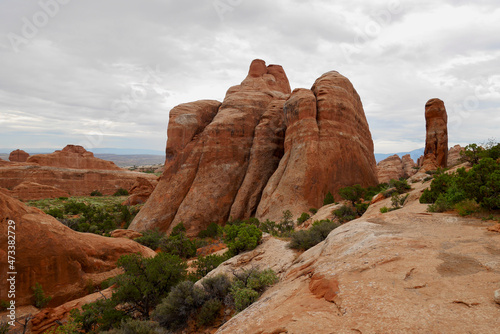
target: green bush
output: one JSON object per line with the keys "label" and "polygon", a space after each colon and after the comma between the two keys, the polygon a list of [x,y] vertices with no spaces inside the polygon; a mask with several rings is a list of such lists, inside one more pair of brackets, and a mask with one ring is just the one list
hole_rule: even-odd
{"label": "green bush", "polygon": [[110,330],[119,326],[120,322],[127,317],[124,311],[116,309],[117,303],[111,299],[102,299],[95,302],[83,305],[81,310],[77,309],[70,310],[70,323],[76,324],[78,331],[67,331],[70,333],[78,333],[82,332],[89,333],[97,333],[97,332]]}
{"label": "green bush", "polygon": [[344,223],[354,219],[356,218],[356,211],[351,207],[344,205],[338,209],[334,210],[333,213],[337,218],[340,223]]}
{"label": "green bush", "polygon": [[175,286],[165,299],[162,301],[154,311],[152,315],[153,320],[157,321],[161,326],[171,330],[177,330],[185,327],[190,316],[200,307],[204,304],[206,296],[204,290],[195,286],[193,282],[189,281],[184,281]]}
{"label": "green bush", "polygon": [[289,211],[291,210],[286,210],[284,211],[283,212],[283,216],[280,222],[277,226],[278,230],[281,235],[284,234],[291,232],[294,228],[293,214]]}
{"label": "green bush", "polygon": [[36,282],[34,286],[30,288],[33,290],[33,300],[34,298],[33,305],[36,307],[40,309],[44,308],[50,301],[53,298],[49,296],[46,296],[43,290],[42,285],[37,282]]}
{"label": "green bush", "polygon": [[300,225],[302,224],[310,218],[310,215],[307,213],[303,212],[299,218],[297,220],[297,224]]}
{"label": "green bush", "polygon": [[333,222],[330,220],[323,220],[314,222],[312,227],[308,230],[301,231],[297,231],[292,234],[290,243],[288,247],[295,249],[306,250],[314,246],[324,240],[332,230],[340,226],[338,223]]}
{"label": "green bush", "polygon": [[389,187],[394,188],[395,188],[398,193],[401,194],[405,193],[406,192],[411,189],[411,187],[407,182],[407,180],[402,178],[403,179],[397,180],[393,180],[395,179],[390,180],[389,185]]}
{"label": "green bush", "polygon": [[363,196],[365,195],[366,191],[365,189],[360,186],[362,185],[357,184],[355,185],[342,188],[339,189],[339,194],[342,198],[351,202],[353,206],[360,201]]}
{"label": "green bush", "polygon": [[242,252],[250,250],[255,249],[260,242],[262,237],[262,231],[254,225],[249,225],[244,223],[239,225],[227,225],[224,229],[225,235],[224,240],[228,247],[230,254],[234,256]]}
{"label": "green bush", "polygon": [[370,204],[368,203],[354,203],[355,207],[357,214],[357,215],[361,216],[365,213],[368,208]]}
{"label": "green bush", "polygon": [[327,205],[335,203],[335,201],[334,197],[330,191],[328,191],[328,192],[325,196],[323,203],[323,205]]}
{"label": "green bush", "polygon": [[258,299],[259,293],[253,289],[247,288],[243,286],[235,285],[231,293],[234,299],[235,308],[237,312],[242,311]]}
{"label": "green bush", "polygon": [[50,209],[45,211],[45,213],[54,217],[55,218],[59,219],[63,219],[64,217],[64,213],[61,209],[57,208],[53,207],[55,208],[50,208]]}
{"label": "green bush", "polygon": [[132,319],[128,319],[126,320],[122,320],[121,324],[119,329],[114,329],[106,333],[110,334],[168,334],[168,332],[160,326],[157,322],[149,321],[144,321]]}
{"label": "green bush", "polygon": [[184,233],[184,234],[186,233],[186,229],[183,223],[184,222],[181,222],[175,226],[172,230],[171,234],[169,235],[173,236],[180,235],[178,234]]}
{"label": "green bush", "polygon": [[406,201],[409,195],[410,194],[403,196],[399,194],[395,193],[391,196],[391,201],[393,209],[398,209],[402,207]]}
{"label": "green bush", "polygon": [[100,191],[96,190],[95,190],[91,192],[90,195],[91,196],[103,196],[103,195]]}
{"label": "green bush", "polygon": [[217,299],[221,301],[225,301],[227,295],[229,294],[231,285],[231,281],[226,275],[221,274],[208,278],[202,279],[201,283],[207,295],[207,299]]}
{"label": "green bush", "polygon": [[0,300],[0,312],[2,312],[6,310],[7,310],[7,309],[10,305],[10,303],[8,301],[4,300]]}
{"label": "green bush", "polygon": [[216,268],[222,263],[228,259],[228,255],[222,255],[212,254],[204,257],[200,255],[197,260],[193,263],[196,268],[196,277],[201,278],[207,275],[211,271]]}
{"label": "green bush", "polygon": [[257,300],[260,295],[264,292],[266,288],[278,281],[278,279],[274,272],[270,269],[262,271],[251,269],[250,270],[246,270],[239,273],[234,273],[236,279],[232,284],[230,288],[230,293],[233,298],[235,308],[238,313]]}
{"label": "green bush", "polygon": [[117,266],[123,269],[124,273],[118,276],[113,280],[117,286],[113,294],[113,299],[118,304],[123,304],[135,312],[140,312],[142,319],[148,319],[150,311],[167,295],[171,288],[186,278],[186,263],[178,256],[166,253],[159,253],[155,257],[147,258],[137,254],[132,254],[123,256],[117,261]]}
{"label": "green bush", "polygon": [[216,299],[211,299],[207,301],[206,301],[201,308],[197,317],[197,321],[199,325],[203,326],[212,325],[215,321],[219,312],[222,307],[222,303],[220,300]]}
{"label": "green bush", "polygon": [[465,216],[470,215],[474,213],[479,212],[480,208],[480,207],[475,200],[467,199],[455,204],[454,209],[460,214],[458,215]]}
{"label": "green bush", "polygon": [[126,189],[122,188],[120,188],[112,195],[115,196],[128,196],[129,194],[129,193]]}
{"label": "green bush", "polygon": [[444,194],[440,194],[434,204],[429,205],[428,209],[426,209],[430,212],[436,212],[438,213],[448,211],[452,209],[453,209],[453,204],[448,201]]}
{"label": "green bush", "polygon": [[312,215],[315,215],[318,211],[318,209],[314,208],[310,208],[309,211]]}
{"label": "green bush", "polygon": [[196,256],[196,247],[195,243],[190,240],[182,231],[178,234],[172,235],[168,237],[164,237],[160,240],[159,245],[160,249],[164,252],[173,254],[178,256],[182,258],[190,258]]}
{"label": "green bush", "polygon": [[210,223],[205,230],[200,231],[198,235],[199,238],[216,238],[220,236],[222,236],[223,231],[221,227],[216,223]]}
{"label": "green bush", "polygon": [[158,249],[159,247],[160,241],[164,236],[165,238],[165,233],[162,232],[157,229],[153,229],[155,230],[147,230],[143,232],[141,237],[135,239],[133,240],[141,244],[154,250]]}
{"label": "green bush", "polygon": [[380,212],[382,213],[386,213],[389,212],[389,208],[388,208],[384,206],[385,207],[380,208]]}
{"label": "green bush", "polygon": [[89,210],[89,206],[88,206],[84,203],[74,201],[70,201],[65,203],[64,202],[63,209],[66,214],[75,215],[87,212]]}
{"label": "green bush", "polygon": [[9,331],[10,326],[8,322],[3,322],[2,320],[0,323],[0,334],[7,334]]}

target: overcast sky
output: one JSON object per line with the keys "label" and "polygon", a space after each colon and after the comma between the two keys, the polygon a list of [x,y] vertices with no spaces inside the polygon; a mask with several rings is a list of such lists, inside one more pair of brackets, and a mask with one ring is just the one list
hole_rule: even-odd
{"label": "overcast sky", "polygon": [[423,147],[425,140],[424,104],[436,96],[444,101],[449,114],[449,145],[485,141],[490,138],[500,139],[500,6],[497,0],[398,1],[386,0],[314,0],[310,1],[276,0],[272,1],[256,0],[0,0],[0,148],[61,148],[70,143],[81,144],[90,149],[94,147],[135,148],[164,150],[169,110],[178,104],[203,99],[222,100],[227,89],[243,80],[253,59],[258,58],[284,67],[293,88],[310,88],[319,75],[334,69],[350,79],[362,99],[377,153],[401,152]]}

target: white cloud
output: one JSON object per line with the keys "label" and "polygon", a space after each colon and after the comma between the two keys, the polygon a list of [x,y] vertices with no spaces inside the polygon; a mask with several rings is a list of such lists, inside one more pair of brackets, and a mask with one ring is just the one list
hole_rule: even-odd
{"label": "white cloud", "polygon": [[[377,152],[383,153],[404,151],[421,147],[425,138],[424,104],[429,98],[438,97],[444,100],[450,116],[450,143],[480,142],[498,135],[500,98],[500,10],[494,0],[468,1],[449,0],[444,2],[381,0],[367,2],[359,0],[350,1],[240,0],[142,1],[136,0],[80,1],[40,0],[44,4],[61,3],[44,24],[30,32],[29,24],[41,23],[44,11],[38,0],[26,1],[5,0],[0,3],[0,103],[0,147],[58,147],[87,140],[85,135],[93,134],[98,146],[164,149],[169,110],[177,104],[200,99],[223,99],[227,89],[243,80],[252,59],[259,58],[284,66],[292,87],[311,87],[315,79],[327,71],[338,70],[352,81],[363,101]],[[9,38],[15,34],[24,38],[27,31],[33,34],[17,45],[19,52],[13,52]],[[213,4],[225,4],[224,11]]]}

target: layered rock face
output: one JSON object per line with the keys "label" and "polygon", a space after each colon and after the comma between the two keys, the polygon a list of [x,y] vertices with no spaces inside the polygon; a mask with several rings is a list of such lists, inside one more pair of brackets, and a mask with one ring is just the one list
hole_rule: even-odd
{"label": "layered rock face", "polygon": [[442,100],[434,98],[428,101],[425,106],[426,132],[426,142],[422,167],[426,171],[436,169],[440,167],[447,168],[448,146],[447,115],[444,103]]}
{"label": "layered rock face", "polygon": [[27,162],[25,161],[29,158],[29,154],[26,152],[22,150],[17,149],[17,150],[12,151],[9,156],[9,161],[14,162]]}
{"label": "layered rock face", "polygon": [[[145,256],[155,256],[153,251],[131,240],[108,238],[92,234],[75,232],[52,217],[35,208],[28,207],[20,202],[0,192],[0,245],[7,245],[9,221],[13,221],[15,226],[16,246],[16,258],[15,269],[17,273],[16,280],[16,306],[28,305],[32,303],[33,292],[31,287],[40,282],[46,295],[53,296],[50,306],[55,306],[87,294],[87,285],[89,280],[98,285],[104,280],[117,274],[116,261],[121,255],[139,252]],[[7,273],[7,248],[3,247],[0,251],[0,262],[3,273]],[[0,280],[0,300],[7,300],[8,284],[7,280]]]}
{"label": "layered rock face", "polygon": [[455,145],[455,146],[449,149],[448,154],[447,165],[448,167],[452,167],[462,163],[460,153],[466,149],[464,148],[459,145]]}
{"label": "layered rock face", "polygon": [[270,179],[264,191],[256,215],[260,219],[279,220],[283,214],[283,210],[288,209],[296,216],[312,207],[321,207],[328,190],[338,198],[337,192],[339,188],[360,183],[363,187],[377,185],[376,164],[373,152],[373,143],[360,98],[349,80],[337,72],[333,71],[325,74],[316,81],[311,90],[303,89],[296,89],[285,103],[284,109],[286,121],[285,152],[277,170]]}
{"label": "layered rock face", "polygon": [[154,189],[157,184],[157,180],[149,180],[143,177],[138,177],[135,182],[132,186],[129,191],[130,196],[127,199],[122,205],[134,205],[141,204],[145,203],[152,193]]}
{"label": "layered rock face", "polygon": [[409,154],[406,155],[401,158],[396,154],[381,161],[377,164],[377,175],[379,183],[386,183],[393,179],[397,180],[401,178],[407,178],[415,174],[416,170],[414,168],[416,165],[414,161],[411,158]]}
{"label": "layered rock face", "polygon": [[56,151],[50,154],[41,154],[32,156],[27,159],[27,163],[35,163],[44,166],[57,167],[61,168],[82,169],[113,170],[123,170],[112,162],[93,157],[93,153],[85,150],[82,146],[74,145],[68,145],[60,151]]}
{"label": "layered rock face", "polygon": [[113,162],[95,158],[92,152],[88,152],[82,146],[68,145],[63,150],[48,154],[35,155],[28,158],[26,162],[0,162],[0,188],[10,189],[10,195],[21,200],[28,200],[66,196],[87,196],[96,189],[105,195],[113,195],[119,188],[129,189],[133,186],[137,178],[141,177],[155,183],[156,175],[133,172],[119,168]]}
{"label": "layered rock face", "polygon": [[196,234],[211,222],[224,223],[232,214],[234,218],[240,218],[255,210],[260,193],[267,182],[266,175],[270,176],[276,168],[282,153],[281,143],[283,134],[281,106],[288,97],[290,92],[288,80],[282,68],[276,65],[266,66],[263,60],[254,60],[251,65],[248,76],[242,83],[229,89],[222,104],[216,101],[201,101],[180,105],[170,112],[165,170],[158,185],[150,198],[131,224],[130,229],[143,230],[155,227],[168,232],[178,223],[183,222],[189,235]]}

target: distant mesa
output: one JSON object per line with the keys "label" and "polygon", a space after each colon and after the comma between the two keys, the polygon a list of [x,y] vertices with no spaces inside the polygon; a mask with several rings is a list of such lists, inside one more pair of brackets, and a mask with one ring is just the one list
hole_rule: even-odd
{"label": "distant mesa", "polygon": [[5,189],[3,192],[23,201],[46,198],[73,196],[87,196],[96,189],[105,195],[111,195],[121,188],[129,190],[140,176],[153,182],[157,179],[157,175],[134,172],[119,168],[113,162],[95,158],[92,152],[85,150],[82,146],[74,145],[68,145],[62,149],[49,154],[39,154],[31,156],[24,162],[13,162],[1,161],[0,166],[0,187]]}
{"label": "distant mesa", "polygon": [[9,156],[9,161],[14,162],[27,162],[25,161],[29,158],[29,154],[22,150],[19,149],[12,151]]}
{"label": "distant mesa", "polygon": [[115,165],[113,162],[95,158],[93,153],[86,150],[82,146],[76,145],[68,145],[61,150],[58,150],[53,153],[47,154],[40,154],[31,156],[27,160],[28,163],[36,163],[43,166],[57,167],[61,168],[82,169],[113,170],[121,170],[121,168]]}
{"label": "distant mesa", "polygon": [[130,229],[140,231],[157,228],[169,232],[178,223],[183,222],[189,234],[193,236],[212,222],[223,224],[229,219],[240,219],[256,216],[260,219],[279,220],[284,209],[290,209],[295,216],[312,207],[320,207],[327,192],[337,193],[338,188],[358,183],[364,186],[377,185],[376,167],[372,140],[360,98],[349,80],[336,72],[329,72],[318,79],[311,89],[299,89],[292,92],[285,72],[280,65],[266,65],[263,60],[255,60],[251,63],[248,75],[239,86],[230,87],[223,102],[207,100],[181,104],[170,111],[165,169],[160,181],[149,199],[131,224]]}

